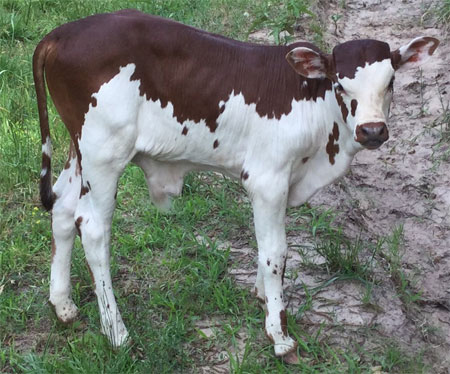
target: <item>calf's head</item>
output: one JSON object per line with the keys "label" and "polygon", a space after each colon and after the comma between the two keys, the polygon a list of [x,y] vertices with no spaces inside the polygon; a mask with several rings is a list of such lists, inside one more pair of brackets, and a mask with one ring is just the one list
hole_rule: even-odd
{"label": "calf's head", "polygon": [[432,55],[439,43],[437,39],[429,37],[418,37],[395,51],[391,51],[387,43],[374,40],[359,40],[346,42],[335,47],[332,54],[326,54],[319,51],[304,47],[298,47],[291,50],[286,56],[287,60],[297,73],[307,78],[329,79],[333,82],[334,92],[343,120],[352,132],[356,148],[376,149],[389,138],[388,129],[386,125],[393,94],[394,75],[396,71],[407,69],[419,65]]}

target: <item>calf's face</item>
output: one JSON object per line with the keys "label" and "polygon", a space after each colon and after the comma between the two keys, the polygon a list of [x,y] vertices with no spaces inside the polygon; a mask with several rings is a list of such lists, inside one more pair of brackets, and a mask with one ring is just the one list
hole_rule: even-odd
{"label": "calf's face", "polygon": [[285,57],[297,73],[308,78],[329,79],[333,82],[334,92],[342,120],[349,128],[352,133],[356,148],[376,149],[389,138],[387,123],[393,92],[394,75],[396,71],[413,67],[419,65],[432,55],[439,43],[437,39],[429,37],[418,37],[403,47],[391,52],[388,43],[372,40],[356,40],[337,45],[334,49],[332,54],[326,54],[303,47],[294,48]]}

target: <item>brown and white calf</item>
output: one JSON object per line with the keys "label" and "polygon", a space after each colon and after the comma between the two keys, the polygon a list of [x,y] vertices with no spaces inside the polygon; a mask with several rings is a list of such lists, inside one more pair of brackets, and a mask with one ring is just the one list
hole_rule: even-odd
{"label": "brown and white calf", "polygon": [[[337,179],[346,172],[356,152],[364,148],[375,149],[388,139],[387,119],[392,96],[395,71],[416,66],[434,52],[439,43],[435,38],[419,37],[392,53],[388,44],[374,40],[356,40],[337,45],[331,54],[324,53],[312,44],[300,42],[285,46],[263,46],[232,40],[161,18],[129,10],[108,14],[101,14],[63,25],[47,35],[36,48],[33,65],[42,138],[41,198],[44,206],[52,212],[52,253],[50,299],[60,320],[68,323],[77,317],[77,308],[71,299],[70,270],[71,253],[75,234],[79,233],[95,286],[100,311],[102,331],[118,347],[127,340],[128,334],[117,307],[111,284],[109,252],[111,225],[118,180],[130,160],[143,168],[152,200],[158,207],[167,208],[171,197],[181,193],[184,175],[191,170],[214,170],[241,180],[252,201],[256,235],[259,251],[255,294],[267,307],[265,330],[274,347],[276,355],[295,361],[296,342],[288,336],[282,282],[286,259],[285,216],[286,207],[301,205],[319,189]],[[44,78],[54,103],[71,136],[71,148],[66,166],[53,187],[51,176],[51,149]]]}

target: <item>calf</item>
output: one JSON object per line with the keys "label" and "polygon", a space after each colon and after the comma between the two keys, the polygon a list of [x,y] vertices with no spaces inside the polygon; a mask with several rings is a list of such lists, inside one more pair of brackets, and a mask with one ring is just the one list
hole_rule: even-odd
{"label": "calf", "polygon": [[[50,33],[38,44],[33,59],[33,68],[38,104],[42,145],[41,198],[45,208],[52,211],[52,248],[50,300],[61,322],[72,322],[77,316],[77,308],[71,298],[70,273],[71,252],[76,232],[80,235],[98,299],[103,333],[108,336],[113,346],[120,346],[127,340],[128,334],[117,307],[111,284],[109,256],[110,233],[118,180],[130,160],[143,169],[153,203],[164,209],[169,207],[170,197],[181,193],[184,175],[191,170],[215,170],[240,180],[251,198],[259,253],[255,295],[266,305],[265,332],[274,345],[275,355],[295,363],[297,343],[288,335],[282,284],[287,252],[284,223],[286,207],[301,205],[319,189],[337,179],[346,172],[356,152],[364,148],[375,149],[388,139],[387,119],[392,98],[395,71],[416,66],[434,52],[439,42],[435,38],[419,37],[392,53],[388,44],[374,40],[356,40],[337,45],[331,54],[324,53],[312,44],[300,42],[285,46],[265,46],[235,41],[174,22],[135,11],[126,11],[96,15],[61,26]],[[44,75],[51,97],[70,134],[71,146],[66,166],[53,187],[51,176],[51,149]]]}

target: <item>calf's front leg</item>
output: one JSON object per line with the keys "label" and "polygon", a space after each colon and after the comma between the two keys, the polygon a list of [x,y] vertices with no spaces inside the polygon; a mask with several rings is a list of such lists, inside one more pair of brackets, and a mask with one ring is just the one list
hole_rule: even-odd
{"label": "calf's front leg", "polygon": [[263,183],[266,188],[251,191],[256,236],[258,245],[258,273],[255,288],[257,297],[262,298],[266,304],[265,333],[274,345],[275,355],[279,357],[289,357],[289,362],[296,362],[296,354],[297,342],[290,338],[287,331],[287,317],[283,299],[282,279],[287,253],[285,230],[285,218],[288,187],[280,188],[280,186],[267,188],[267,184]]}

